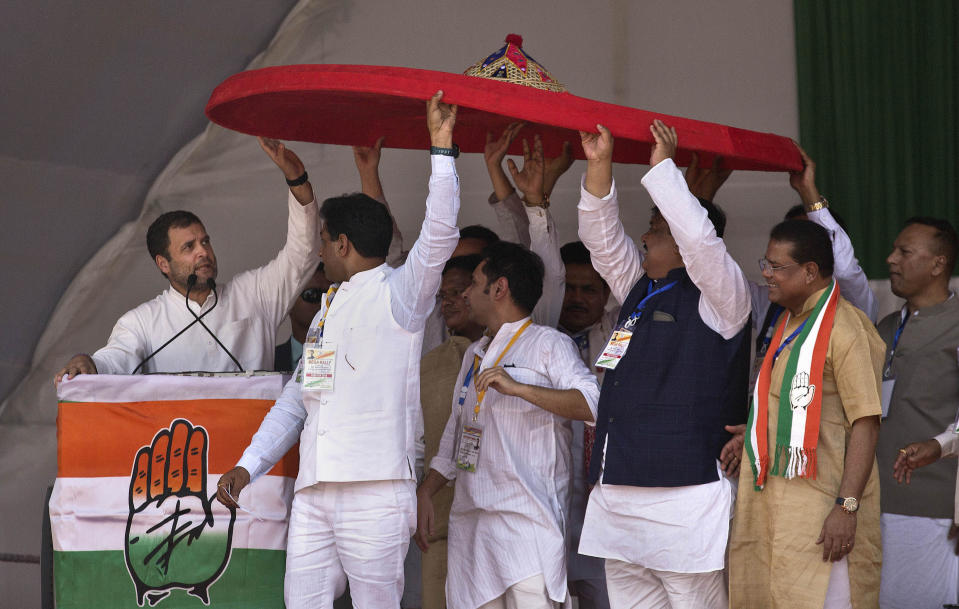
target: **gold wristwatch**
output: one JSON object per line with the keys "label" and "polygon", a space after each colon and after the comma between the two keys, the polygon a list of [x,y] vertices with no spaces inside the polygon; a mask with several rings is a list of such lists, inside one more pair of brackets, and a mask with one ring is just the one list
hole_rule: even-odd
{"label": "gold wristwatch", "polygon": [[843,511],[849,514],[854,514],[859,508],[859,501],[854,497],[837,497],[836,502],[840,507]]}

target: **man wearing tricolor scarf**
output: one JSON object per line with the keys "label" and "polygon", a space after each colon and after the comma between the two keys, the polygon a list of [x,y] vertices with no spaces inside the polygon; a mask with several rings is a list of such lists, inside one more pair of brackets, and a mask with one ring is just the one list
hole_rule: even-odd
{"label": "man wearing tricolor scarf", "polygon": [[773,228],[765,257],[760,261],[771,301],[785,307],[762,365],[751,402],[745,437],[742,466],[730,548],[730,606],[745,609],[849,607],[861,609],[877,606],[881,560],[879,521],[879,485],[875,454],[881,409],[879,385],[884,346],[868,317],[844,299],[832,276],[833,256],[828,232],[815,223],[786,221]]}

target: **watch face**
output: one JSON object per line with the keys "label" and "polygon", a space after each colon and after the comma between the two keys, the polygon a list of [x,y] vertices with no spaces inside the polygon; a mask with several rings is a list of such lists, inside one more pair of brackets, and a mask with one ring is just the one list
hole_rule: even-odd
{"label": "watch face", "polygon": [[848,497],[843,500],[842,508],[849,512],[855,512],[858,508],[858,502],[856,498],[852,497]]}

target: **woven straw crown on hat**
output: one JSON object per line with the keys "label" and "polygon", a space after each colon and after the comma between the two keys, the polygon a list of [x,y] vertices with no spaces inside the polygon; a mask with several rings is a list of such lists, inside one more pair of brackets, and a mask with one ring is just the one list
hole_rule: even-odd
{"label": "woven straw crown on hat", "polygon": [[510,34],[505,38],[506,45],[484,59],[467,69],[464,74],[478,77],[501,80],[507,82],[557,92],[567,92],[566,86],[558,82],[544,67],[522,50],[522,37],[515,34]]}

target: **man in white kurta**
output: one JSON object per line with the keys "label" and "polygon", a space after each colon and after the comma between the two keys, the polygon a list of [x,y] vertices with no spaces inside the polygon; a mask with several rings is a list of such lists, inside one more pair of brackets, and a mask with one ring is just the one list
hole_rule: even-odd
{"label": "man in white kurta", "polygon": [[[488,258],[475,270],[473,283],[466,293],[473,319],[487,326],[492,334],[469,346],[458,377],[451,414],[429,474],[419,491],[420,516],[418,542],[427,534],[432,514],[430,496],[450,479],[456,481],[449,523],[447,601],[449,607],[472,609],[479,607],[551,607],[566,600],[566,534],[571,471],[571,418],[593,420],[599,387],[570,339],[553,328],[532,324],[529,314],[539,296],[518,306],[510,299],[508,286],[521,283],[542,285],[542,262],[538,272],[517,271],[511,279],[486,275],[485,268],[500,266],[503,256],[534,256],[516,244],[501,243],[487,248]],[[472,469],[463,455],[464,427],[483,429]],[[504,303],[513,307],[505,316],[492,311]]]}
{"label": "man in white kurta", "polygon": [[[173,212],[181,218],[167,229],[167,244],[154,258],[171,285],[158,296],[125,313],[117,322],[106,345],[89,356],[82,354],[75,356],[59,374],[57,380],[66,373],[71,379],[76,373],[131,374],[144,359],[186,327],[191,327],[141,365],[142,372],[237,371],[237,366],[215,339],[195,319],[196,314],[238,360],[244,370],[272,370],[277,330],[305,282],[316,267],[319,238],[317,207],[303,164],[295,154],[274,140],[261,140],[262,147],[283,172],[289,183],[287,240],[277,257],[264,266],[241,273],[215,291],[206,286],[206,278],[216,278],[216,258],[208,236],[198,218],[189,213]],[[184,285],[190,272],[200,278],[192,287]]]}
{"label": "man in white kurta", "polygon": [[324,271],[339,287],[327,294],[307,336],[306,354],[235,468],[222,476],[218,484],[218,500],[236,507],[240,490],[251,480],[268,471],[299,439],[300,461],[290,518],[284,600],[289,609],[327,607],[343,592],[348,578],[354,606],[361,608],[398,607],[403,590],[403,562],[415,524],[415,442],[421,418],[419,407],[419,361],[425,321],[433,306],[442,271],[458,239],[459,184],[453,160],[452,131],[456,108],[439,103],[442,92],[430,99],[427,116],[431,137],[431,174],[425,217],[420,234],[403,265],[394,270],[385,263],[393,227],[386,207],[363,194],[329,199],[321,206]]}

